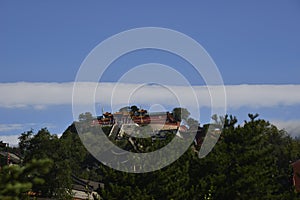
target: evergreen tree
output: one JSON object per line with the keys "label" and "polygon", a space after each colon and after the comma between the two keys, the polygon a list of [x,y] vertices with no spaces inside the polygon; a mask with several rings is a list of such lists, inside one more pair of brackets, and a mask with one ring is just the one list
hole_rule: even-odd
{"label": "evergreen tree", "polygon": [[48,159],[38,160],[33,159],[32,161],[23,166],[16,165],[4,166],[0,171],[0,199],[5,200],[13,200],[24,199],[28,196],[28,192],[32,191],[33,187],[39,186],[45,183],[45,181],[42,177],[43,175],[48,173],[52,164],[52,161]]}

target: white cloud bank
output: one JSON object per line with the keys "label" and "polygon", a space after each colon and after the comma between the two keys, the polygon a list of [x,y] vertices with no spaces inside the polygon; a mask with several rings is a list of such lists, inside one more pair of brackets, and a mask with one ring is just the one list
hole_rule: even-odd
{"label": "white cloud bank", "polygon": [[270,120],[270,122],[277,126],[279,129],[283,129],[288,132],[291,136],[295,137],[297,137],[295,136],[300,137],[300,120],[288,120],[284,121],[280,120]]}
{"label": "white cloud bank", "polygon": [[44,106],[51,105],[70,104],[72,101],[72,91],[73,83],[40,83],[20,82],[15,83],[0,83],[0,95],[1,93],[0,102],[0,106],[10,108],[22,108],[28,106],[33,106],[37,109],[41,108]]}
{"label": "white cloud bank", "polygon": [[[9,143],[10,146],[18,146],[19,140],[18,138],[20,137],[19,133],[18,135],[0,135],[0,141],[3,141],[5,143]],[[62,134],[57,134],[58,137],[61,137]]]}
{"label": "white cloud bank", "polygon": [[17,146],[18,144],[18,140],[19,142],[18,137],[21,135],[3,135],[5,136],[0,135],[0,141],[2,141],[9,144],[11,146]]}
{"label": "white cloud bank", "polygon": [[23,130],[28,127],[30,126],[34,126],[36,124],[32,123],[26,123],[24,124],[0,124],[0,141],[2,141],[6,143],[10,143],[8,144],[12,146],[17,146],[18,144],[18,137],[21,135],[2,135],[1,132],[18,131]]}
{"label": "white cloud bank", "polygon": [[[161,86],[153,84],[144,85],[134,84],[129,84],[121,83],[117,85],[114,83],[102,83],[98,88],[96,83],[87,83],[78,83],[77,91],[79,95],[77,100],[83,107],[90,102],[91,98],[95,98],[95,102],[104,105],[128,105],[128,102],[135,103],[138,105],[143,104],[151,105],[156,104],[168,104],[170,107],[178,105],[178,97],[182,98],[186,104],[192,103],[193,94],[191,95],[189,86]],[[18,82],[16,83],[0,83],[0,107],[5,108],[23,109],[21,108],[31,107],[37,110],[45,109],[49,106],[62,105],[72,105],[73,82],[63,83],[44,83]],[[300,105],[300,85],[225,85],[227,107],[235,109],[243,107],[252,107],[257,108],[283,106],[291,106]],[[285,130],[294,136],[300,136],[300,120],[281,121],[279,120],[271,120],[272,123]],[[200,106],[211,107],[211,99],[210,94],[206,86],[192,86],[199,101]],[[24,130],[24,124],[0,124],[0,132],[7,132],[17,130]],[[15,145],[17,142],[17,135],[0,135],[0,139]],[[223,91],[223,86],[210,86],[210,92],[221,95],[224,93],[218,91]],[[214,106],[222,106],[222,101],[218,101],[224,97],[215,95]]]}
{"label": "white cloud bank", "polygon": [[[8,143],[12,146],[17,146],[19,141],[18,138],[21,135],[19,134],[11,134],[7,135],[7,132],[12,132],[16,131],[20,132],[20,131],[24,132],[24,130],[29,131],[27,130],[34,129],[39,130],[39,129],[44,127],[51,128],[55,128],[55,126],[53,124],[49,123],[22,123],[24,124],[18,123],[12,123],[10,124],[0,124],[0,141],[2,141],[6,143]],[[57,134],[59,137],[63,134],[59,133],[61,134]]]}
{"label": "white cloud bank", "polygon": [[[184,102],[188,104],[195,97],[192,97],[188,86],[164,86],[150,85],[128,84],[121,83],[117,86],[113,83],[101,83],[101,86],[96,88],[96,83],[77,83],[77,90],[80,94],[78,102],[83,105],[89,103],[91,98],[96,96],[95,101],[106,105],[111,105],[111,102],[117,105],[128,103],[130,101],[134,103],[149,104],[158,103],[156,104],[167,103],[171,106],[177,104],[178,100],[177,97],[180,96]],[[31,106],[37,109],[44,109],[48,106],[53,105],[63,105],[72,104],[73,82],[65,83],[40,83],[18,82],[16,83],[0,83],[0,107],[9,108],[22,108]],[[225,85],[227,102],[227,106],[231,108],[239,108],[244,106],[251,107],[271,107],[281,105],[296,105],[300,104],[300,85]],[[211,98],[206,86],[192,86],[199,100],[200,106],[211,106]],[[214,96],[214,106],[223,106],[221,101],[217,100],[223,98],[222,93],[223,86],[210,86],[210,92],[221,95]]]}

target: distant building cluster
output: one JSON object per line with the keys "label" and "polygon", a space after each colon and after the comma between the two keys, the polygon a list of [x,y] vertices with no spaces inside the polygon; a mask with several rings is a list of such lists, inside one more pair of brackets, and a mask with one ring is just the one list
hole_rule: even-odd
{"label": "distant building cluster", "polygon": [[124,124],[130,124],[135,123],[141,126],[150,124],[163,124],[171,126],[177,126],[177,129],[180,125],[180,121],[175,120],[173,116],[173,113],[169,112],[162,112],[148,113],[147,110],[141,109],[135,112],[116,112],[112,114],[113,113],[106,112],[101,115],[103,116],[97,116],[97,118],[91,123],[96,124],[105,125]]}
{"label": "distant building cluster", "polygon": [[[134,127],[140,127],[145,126],[150,124],[153,129],[153,135],[152,139],[155,140],[160,139],[164,139],[162,131],[171,131],[181,137],[180,133],[188,132],[190,126],[179,120],[175,120],[174,113],[170,112],[156,112],[148,113],[148,111],[144,109],[138,109],[134,111],[128,108],[129,109],[122,109],[116,113],[105,112],[100,116],[95,117],[92,121],[92,126],[98,125],[103,126],[110,126],[112,127],[108,136],[115,139],[122,138],[125,134],[131,137],[133,132],[139,132]],[[206,134],[203,127],[198,126],[195,137],[194,142],[195,146],[201,146],[202,143]],[[220,130],[216,128],[210,136],[212,137],[220,134]]]}
{"label": "distant building cluster", "polygon": [[176,134],[177,136],[182,137],[180,134],[188,131],[188,125],[182,123],[182,121],[175,118],[172,112],[154,112],[148,113],[148,111],[144,109],[137,109],[133,110],[128,107],[128,110],[126,107],[115,113],[103,112],[102,116],[98,116],[92,120],[92,126],[98,125],[103,126],[111,126],[110,132],[108,135],[110,138],[118,140],[124,139],[125,136],[134,137],[143,134],[141,128],[145,126],[150,125],[151,128],[147,134],[152,137],[152,141],[157,140],[165,140],[166,138],[165,131]]}

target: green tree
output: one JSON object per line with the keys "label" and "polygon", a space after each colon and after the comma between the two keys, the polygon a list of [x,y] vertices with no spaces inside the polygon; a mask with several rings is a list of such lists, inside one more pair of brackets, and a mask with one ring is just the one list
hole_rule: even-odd
{"label": "green tree", "polygon": [[135,105],[134,105],[130,107],[132,114],[134,114],[140,109]]}
{"label": "green tree", "polygon": [[28,192],[32,190],[33,187],[41,185],[45,183],[45,180],[41,177],[48,173],[52,165],[52,161],[48,159],[37,160],[33,159],[33,160],[27,163],[26,165],[22,166],[17,165],[5,166],[0,170],[0,199],[5,200],[15,200],[22,199],[26,198]]}
{"label": "green tree", "polygon": [[129,113],[130,111],[130,107],[128,106],[124,106],[126,107],[122,107],[120,110],[119,108],[119,112]]}
{"label": "green tree", "polygon": [[71,132],[72,127],[73,125],[67,129],[63,134],[60,139],[59,144],[60,142],[60,149],[61,153],[60,157],[62,161],[63,160],[67,161],[74,175],[79,176],[82,174],[82,170],[85,170],[86,164],[81,164],[84,162],[88,155],[87,151],[83,145],[78,134],[76,133]]}
{"label": "green tree", "polygon": [[33,130],[31,129],[32,130],[22,133],[21,136],[17,139],[19,139],[19,146],[20,152],[23,156],[26,153],[30,145],[30,140],[32,139],[33,135]]}
{"label": "green tree", "polygon": [[174,119],[177,121],[185,120],[187,121],[190,115],[190,112],[185,108],[174,108],[172,112],[173,112]]}
{"label": "green tree", "polygon": [[193,176],[198,176],[198,182],[200,193],[203,194],[200,198],[210,195],[212,199],[285,199],[289,198],[293,195],[291,191],[290,176],[291,170],[289,164],[291,157],[291,138],[283,131],[279,130],[268,122],[264,120],[258,119],[256,115],[249,115],[251,121],[246,121],[243,126],[234,127],[236,120],[235,118],[227,119],[226,127],[223,131],[222,138],[207,157],[198,162],[199,166],[204,172],[197,171]]}
{"label": "green tree", "polygon": [[94,119],[92,114],[89,112],[84,112],[86,113],[82,113],[78,116],[80,117],[78,118],[80,122],[89,122],[93,120]]}
{"label": "green tree", "polygon": [[[35,192],[41,193],[41,195],[47,197],[66,198],[69,196],[72,182],[71,175],[71,169],[69,160],[64,156],[66,152],[56,135],[52,135],[46,128],[43,128],[35,135],[32,138],[28,137],[20,137],[20,145],[26,142],[26,146],[24,155],[24,164],[28,163],[30,160],[37,159],[51,159],[53,162],[53,166],[47,175],[41,176],[45,180],[45,184],[41,185],[37,185],[31,189]],[[24,142],[23,140],[27,140]]]}

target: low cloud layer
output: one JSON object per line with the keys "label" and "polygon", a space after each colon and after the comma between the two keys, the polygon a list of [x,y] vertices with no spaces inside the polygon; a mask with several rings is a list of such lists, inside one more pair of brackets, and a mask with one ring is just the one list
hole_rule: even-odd
{"label": "low cloud layer", "polygon": [[[0,124],[0,141],[4,141],[2,142],[8,143],[12,146],[17,146],[19,141],[18,138],[22,132],[31,130],[39,130],[44,127],[51,128],[55,128],[55,126],[53,124],[49,123],[12,123],[10,124]],[[61,136],[61,134],[58,134],[58,136]]]}
{"label": "low cloud layer", "polygon": [[300,120],[288,120],[284,121],[280,120],[272,120],[270,121],[280,129],[283,129],[292,136],[295,137],[300,137]]}
{"label": "low cloud layer", "polygon": [[0,141],[4,141],[2,142],[7,143],[11,146],[17,146],[19,141],[18,139],[20,135],[1,135],[1,137]]}
{"label": "low cloud layer", "polygon": [[70,104],[72,101],[72,91],[73,83],[40,83],[20,82],[15,83],[0,83],[0,95],[1,93],[0,102],[0,106],[10,108],[21,108],[29,106],[33,106],[37,109],[41,108],[48,105],[55,105]]}
{"label": "low cloud layer", "polygon": [[[92,99],[102,104],[109,105],[113,104],[118,105],[125,104],[129,102],[144,104],[163,104],[178,105],[178,101],[183,101],[186,105],[195,99],[190,86],[161,86],[152,84],[150,85],[126,84],[122,83],[116,85],[115,83],[102,83],[98,86],[94,83],[77,83],[77,90],[76,102],[83,105],[88,104]],[[9,108],[22,108],[30,106],[36,109],[44,109],[48,106],[55,105],[63,105],[72,104],[73,82],[65,83],[41,83],[19,82],[17,83],[0,83],[0,107]],[[226,92],[227,106],[231,108],[239,108],[244,106],[251,107],[271,107],[281,105],[291,106],[300,104],[300,85],[225,85]],[[193,86],[193,89],[198,99],[200,106],[205,106],[210,107],[213,101],[214,106],[223,106],[223,86],[213,86],[209,87],[203,86]]]}
{"label": "low cloud layer", "polygon": [[0,124],[0,132],[6,132],[11,131],[22,130],[24,128],[24,124]]}
{"label": "low cloud layer", "polygon": [[53,124],[49,123],[42,123],[38,122],[40,123],[5,123],[7,124],[0,123],[0,133],[3,132],[11,132],[23,130],[29,130],[34,128],[39,127],[56,128],[55,127]]}
{"label": "low cloud layer", "polygon": [[[121,84],[109,83],[102,83],[98,86],[97,83],[77,83],[76,92],[76,98],[72,99],[74,82],[62,83],[42,83],[18,82],[16,83],[0,83],[0,108],[15,109],[23,109],[29,107],[38,110],[47,109],[48,106],[63,105],[71,105],[75,102],[84,108],[92,101],[98,104],[109,106],[112,105],[117,109],[122,105],[128,105],[128,103],[133,103],[137,105],[169,105],[170,107],[177,106],[179,102],[188,105],[193,104],[196,95],[200,107],[211,107],[213,101],[213,106],[218,107],[224,106],[224,87],[226,91],[226,104],[229,109],[238,109],[243,107],[254,108],[275,108],[278,106],[295,106],[300,105],[300,85],[246,85],[208,86],[194,86],[191,88],[188,86],[165,86],[154,84],[144,84],[146,85],[119,83]],[[28,130],[35,124],[31,123],[25,124],[0,124],[0,140],[16,145],[18,136],[6,134],[13,131]],[[284,129],[293,136],[300,136],[300,120],[297,119],[293,120],[269,120],[281,129]],[[42,126],[50,127],[48,123]]]}

